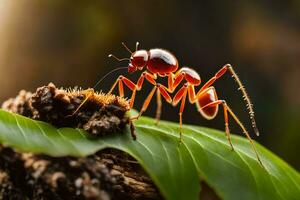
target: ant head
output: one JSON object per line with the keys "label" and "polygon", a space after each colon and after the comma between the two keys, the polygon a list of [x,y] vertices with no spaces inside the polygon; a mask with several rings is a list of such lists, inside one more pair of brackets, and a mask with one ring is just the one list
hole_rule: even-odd
{"label": "ant head", "polygon": [[130,58],[130,61],[128,69],[129,72],[133,72],[137,70],[141,70],[146,66],[148,59],[148,52],[145,50],[136,50],[138,51],[133,52]]}
{"label": "ant head", "polygon": [[130,54],[131,52],[131,57],[129,58],[123,58],[121,59],[117,57],[112,54],[109,55],[109,57],[112,57],[119,61],[128,60],[129,60],[128,71],[129,73],[133,73],[134,72],[138,69],[138,70],[142,70],[146,65],[148,60],[148,52],[145,50],[137,50],[138,48],[139,42],[136,43],[136,50],[137,51],[133,52],[122,42],[122,44],[126,49]]}

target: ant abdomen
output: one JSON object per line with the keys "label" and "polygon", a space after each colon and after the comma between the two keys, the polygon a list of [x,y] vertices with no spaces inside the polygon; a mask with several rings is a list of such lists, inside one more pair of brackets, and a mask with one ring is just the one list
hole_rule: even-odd
{"label": "ant abdomen", "polygon": [[214,119],[218,112],[218,105],[213,106],[203,107],[213,102],[216,102],[218,99],[215,88],[214,87],[210,87],[208,88],[202,92],[202,95],[197,99],[196,103],[198,110],[204,118],[208,119],[209,120]]}

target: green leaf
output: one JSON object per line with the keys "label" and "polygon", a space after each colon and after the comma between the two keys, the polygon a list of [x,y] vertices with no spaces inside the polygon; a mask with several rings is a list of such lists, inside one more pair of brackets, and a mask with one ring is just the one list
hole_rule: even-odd
{"label": "green leaf", "polygon": [[300,199],[300,175],[290,166],[265,148],[256,143],[260,155],[265,169],[259,165],[248,141],[244,138],[236,136],[232,138],[235,151],[231,151],[224,133],[216,130],[194,126],[184,125],[183,130],[184,134],[183,143],[179,146],[178,139],[179,128],[177,124],[169,122],[161,122],[157,127],[151,118],[142,118],[135,123],[138,137],[136,141],[131,139],[128,128],[124,133],[97,139],[89,139],[84,131],[76,129],[66,128],[57,129],[49,124],[0,110],[0,142],[20,150],[47,154],[53,156],[85,156],[105,148],[114,148],[122,150],[136,158],[149,174],[166,199],[171,200],[189,199],[194,200],[199,199],[200,185],[200,179],[205,181],[222,199],[235,200],[255,200]]}

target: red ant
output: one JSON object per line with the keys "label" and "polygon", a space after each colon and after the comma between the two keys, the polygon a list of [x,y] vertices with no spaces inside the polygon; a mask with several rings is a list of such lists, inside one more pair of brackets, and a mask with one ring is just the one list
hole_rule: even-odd
{"label": "red ant", "polygon": [[[130,100],[130,107],[133,107],[137,90],[141,90],[144,80],[146,80],[154,86],[153,88],[145,100],[141,109],[138,115],[131,118],[131,121],[139,118],[147,109],[151,100],[156,92],[157,99],[156,120],[156,124],[159,122],[160,118],[162,102],[161,101],[161,96],[169,103],[175,106],[181,101],[179,112],[180,132],[180,143],[182,140],[182,116],[184,109],[187,96],[191,104],[196,104],[198,110],[202,116],[208,120],[214,119],[218,112],[219,105],[222,105],[224,114],[225,128],[226,135],[232,150],[234,149],[231,141],[228,120],[228,112],[240,127],[250,142],[260,164],[262,164],[254,144],[247,130],[239,119],[228,105],[225,100],[219,100],[215,88],[212,86],[216,80],[222,77],[226,72],[230,73],[237,83],[242,93],[248,109],[253,128],[257,136],[259,135],[254,116],[253,106],[244,86],[230,64],[227,64],[220,69],[216,74],[203,85],[198,92],[195,92],[195,86],[199,86],[201,83],[201,79],[198,73],[193,69],[186,67],[180,68],[178,71],[178,62],[176,58],[173,54],[166,50],[158,48],[148,50],[138,50],[138,41],[136,44],[136,49],[133,53],[123,42],[122,44],[131,54],[130,58],[118,58],[112,54],[108,55],[119,61],[128,60],[129,64],[127,68],[129,73],[132,73],[138,70],[144,70],[138,80],[136,84],[121,74],[112,86],[108,93],[109,95],[118,84],[119,95],[124,98],[124,84],[131,90],[133,91]],[[168,87],[158,83],[156,83],[157,76],[168,78]],[[178,90],[173,98],[168,93],[174,93],[175,89],[179,86],[182,81],[185,81],[182,87]],[[77,112],[84,102],[74,111]],[[90,97],[87,95],[86,99]]]}

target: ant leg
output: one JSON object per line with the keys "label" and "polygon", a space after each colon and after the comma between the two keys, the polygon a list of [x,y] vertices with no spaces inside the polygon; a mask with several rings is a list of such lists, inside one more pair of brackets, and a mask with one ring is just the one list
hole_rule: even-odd
{"label": "ant leg", "polygon": [[170,95],[168,94],[167,89],[166,87],[160,84],[157,84],[157,105],[156,116],[156,120],[155,124],[157,125],[159,122],[161,114],[161,109],[162,105],[161,96],[163,96],[163,97],[168,103],[172,103],[172,99]]}
{"label": "ant leg", "polygon": [[[249,141],[254,151],[258,161],[259,162],[261,166],[263,166],[262,162],[260,158],[254,143],[251,137],[246,129],[242,123],[239,119],[234,113],[228,105],[225,100],[219,100],[212,102],[206,105],[199,109],[203,109],[207,107],[214,106],[221,104],[224,108],[224,112],[226,109],[226,113],[228,111],[229,113],[240,127],[245,135]],[[226,118],[225,120],[225,127],[226,125]],[[231,134],[229,132],[227,133]],[[230,144],[231,145],[232,147],[232,144]],[[229,131],[229,129],[227,130]],[[229,142],[231,143],[231,141]],[[228,125],[228,122],[227,123]]]}
{"label": "ant leg", "polygon": [[[165,98],[167,102],[171,103],[172,99],[168,93],[168,88],[167,88],[164,86],[156,83],[155,79],[157,78],[155,74],[152,74],[147,72],[143,72],[137,82],[136,86],[136,90],[141,90],[143,83],[145,79],[150,83],[157,87],[156,93],[157,97],[157,103],[156,116],[156,120],[155,124],[157,125],[160,119],[161,113],[162,102],[161,101],[161,95]],[[143,113],[140,113],[140,117],[142,114]],[[147,98],[145,101],[146,102]],[[137,118],[139,117],[134,117]]]}
{"label": "ant leg", "polygon": [[114,89],[119,82],[120,80],[119,81],[120,77],[121,76],[119,76],[112,86],[108,93],[106,94],[111,94]]}
{"label": "ant leg", "polygon": [[122,78],[120,78],[118,82],[118,86],[119,94],[120,97],[124,97],[124,88],[122,80]]}
{"label": "ant leg", "polygon": [[254,112],[253,105],[247,92],[244,86],[240,80],[238,76],[230,65],[228,63],[228,69],[232,76],[235,80],[239,87],[238,90],[240,90],[242,92],[244,101],[246,102],[246,106],[248,111],[249,111],[250,119],[252,124],[252,128],[253,128],[256,135],[259,136],[259,131],[257,127],[254,115]]}
{"label": "ant leg", "polygon": [[149,72],[143,72],[138,80],[136,86],[137,84],[137,90],[141,90],[145,77],[147,81],[153,85],[156,85],[156,83],[155,79],[157,78],[156,75],[148,73]]}
{"label": "ant leg", "polygon": [[226,103],[225,101],[224,107],[225,106],[226,106],[228,111],[233,118],[236,122],[238,125],[239,123],[239,125],[243,131],[243,132],[246,136],[250,142],[254,151],[259,162],[261,166],[263,166],[262,161],[261,161],[255,146],[253,142],[251,137],[250,136],[248,132],[244,126],[238,118],[231,109]]}
{"label": "ant leg", "polygon": [[181,103],[179,114],[180,120],[180,142],[182,142],[182,116],[185,105],[186,98],[187,92],[185,92],[183,97]]}
{"label": "ant leg", "polygon": [[118,78],[113,85],[109,91],[108,94],[111,94],[114,89],[118,83],[119,95],[119,96],[124,97],[124,88],[123,83],[131,90],[133,91],[130,100],[130,108],[132,108],[133,107],[136,94],[137,87],[132,81],[127,78],[123,76],[119,76]]}
{"label": "ant leg", "polygon": [[136,90],[137,89],[133,90],[130,100],[130,108],[133,108],[134,103],[136,95]]}
{"label": "ant leg", "polygon": [[216,74],[203,85],[197,94],[197,95],[199,94],[214,83],[217,79],[221,78],[226,72],[228,69],[230,65],[226,64],[228,65],[223,66]]}
{"label": "ant leg", "polygon": [[158,124],[160,120],[161,114],[162,103],[160,90],[156,90],[157,102],[156,116],[155,119],[155,125],[159,125]]}
{"label": "ant leg", "polygon": [[185,84],[175,95],[173,99],[173,101],[172,105],[175,106],[179,103],[180,99],[181,101],[181,103],[179,113],[180,132],[180,144],[182,141],[182,116],[185,105],[186,98],[187,94],[187,85]]}
{"label": "ant leg", "polygon": [[134,139],[132,140],[136,140],[137,137],[135,133],[135,127],[131,119],[129,119],[129,123],[130,127],[131,137]]}
{"label": "ant leg", "polygon": [[143,72],[139,78],[137,82],[137,84],[135,84],[135,89],[133,91],[130,101],[130,108],[132,108],[133,107],[136,94],[136,90],[137,91],[141,90],[145,77],[147,81],[154,85],[156,85],[156,80],[155,82],[156,76],[147,72]]}
{"label": "ant leg", "polygon": [[[132,108],[133,107],[136,94],[136,90],[137,90],[136,86],[132,81],[127,78],[123,76],[119,76],[118,78],[113,85],[108,93],[109,94],[111,93],[118,83],[119,90],[119,94],[122,98],[124,95],[124,91],[123,82],[129,89],[133,91],[130,100],[130,108]],[[136,140],[135,128],[133,123],[131,119],[129,119],[130,130],[132,138],[135,140]]]}
{"label": "ant leg", "polygon": [[168,76],[168,91],[172,93],[182,81],[184,77],[185,74],[182,72],[180,72],[175,74],[171,73]]}
{"label": "ant leg", "polygon": [[217,105],[222,104],[223,108],[224,117],[225,127],[225,134],[227,138],[231,148],[231,150],[234,150],[234,148],[231,141],[229,126],[228,119],[228,108],[225,101],[223,100],[218,100],[214,101],[211,101],[213,102],[209,103],[199,109],[204,109],[208,107],[219,106]]}
{"label": "ant leg", "polygon": [[189,85],[188,88],[188,92],[189,102],[192,104],[196,102],[197,101],[197,97],[196,97],[194,85]]}
{"label": "ant leg", "polygon": [[108,93],[109,94],[111,94],[114,89],[117,85],[118,83],[119,95],[119,96],[123,97],[124,95],[124,89],[123,82],[130,90],[134,91],[133,92],[130,99],[130,108],[132,108],[133,107],[136,94],[136,91],[141,89],[145,78],[146,78],[147,81],[154,85],[156,85],[156,80],[155,82],[156,76],[147,72],[144,72],[140,77],[138,80],[137,84],[135,84],[130,80],[122,75],[118,77],[118,78],[112,86]]}
{"label": "ant leg", "polygon": [[231,150],[234,150],[234,147],[233,147],[230,135],[230,132],[228,118],[228,109],[226,105],[225,107],[226,102],[222,102],[224,116],[225,128],[225,133],[231,147]]}
{"label": "ant leg", "polygon": [[236,73],[230,64],[227,64],[219,70],[215,75],[214,77],[213,77],[208,81],[204,84],[197,94],[197,97],[201,96],[201,93],[207,88],[212,85],[215,81],[221,77],[228,71],[229,71],[231,75],[235,80],[239,87],[238,90],[242,90],[241,91],[243,95],[243,98],[246,103],[247,110],[249,110],[250,119],[252,124],[252,128],[253,128],[256,135],[259,136],[259,132],[257,127],[254,115],[254,112],[253,105],[247,92],[244,86]]}
{"label": "ant leg", "polygon": [[94,93],[94,89],[91,88],[86,90],[86,96],[85,94],[86,97],[85,98],[81,103],[72,114],[72,116],[75,115],[86,102]]}
{"label": "ant leg", "polygon": [[131,122],[133,120],[137,120],[146,110],[147,109],[152,98],[157,88],[156,86],[154,87],[153,88],[145,100],[143,105],[142,108],[137,116],[131,118]]}
{"label": "ant leg", "polygon": [[109,91],[108,94],[111,94],[114,89],[118,83],[119,92],[119,96],[124,97],[124,89],[123,82],[130,90],[134,91],[136,88],[136,86],[132,81],[125,77],[121,75],[121,76],[118,77],[118,78],[113,85]]}
{"label": "ant leg", "polygon": [[[142,108],[137,116],[130,118],[133,120],[135,120],[139,118],[147,109],[151,101],[156,90],[159,90],[159,93],[165,98],[167,102],[171,103],[172,101],[171,97],[170,96],[167,92],[165,87],[163,85],[159,84],[158,84],[156,85],[155,85],[145,100],[143,105]],[[158,112],[160,112],[159,109]]]}

